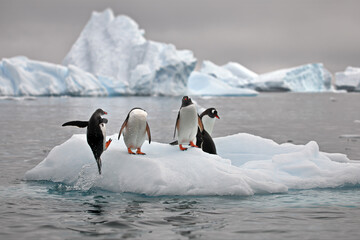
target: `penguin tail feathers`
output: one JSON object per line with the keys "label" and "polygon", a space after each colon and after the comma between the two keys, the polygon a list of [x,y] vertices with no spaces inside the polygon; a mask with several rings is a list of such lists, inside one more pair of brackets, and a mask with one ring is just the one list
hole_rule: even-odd
{"label": "penguin tail feathers", "polygon": [[98,168],[99,175],[101,175],[101,172],[102,164],[100,156],[98,159],[96,159],[97,164]]}
{"label": "penguin tail feathers", "polygon": [[176,141],[178,140],[174,141],[168,144],[173,145],[178,145],[178,141]]}
{"label": "penguin tail feathers", "polygon": [[71,121],[67,122],[61,125],[64,126],[76,126],[80,128],[84,128],[88,126],[88,121]]}

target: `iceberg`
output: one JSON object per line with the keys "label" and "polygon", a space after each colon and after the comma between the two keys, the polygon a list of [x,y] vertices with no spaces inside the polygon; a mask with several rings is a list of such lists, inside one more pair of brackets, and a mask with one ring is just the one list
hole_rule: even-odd
{"label": "iceberg", "polygon": [[[25,57],[16,57],[8,59],[2,59],[0,63],[0,96],[58,96],[62,95],[79,96],[121,96],[125,95],[170,96],[190,95],[213,96],[256,96],[258,92],[275,91],[310,92],[333,91],[332,76],[321,63],[309,64],[262,74],[258,74],[235,62],[230,62],[222,66],[218,66],[210,61],[203,61],[200,71],[194,71],[197,61],[192,52],[188,50],[177,50],[174,45],[152,41],[144,39],[144,30],[140,29],[137,23],[129,17],[122,15],[115,17],[112,10],[108,9],[102,12],[94,12],[78,38],[64,59],[62,65],[32,60]],[[359,68],[349,68],[344,72],[336,74],[336,88],[341,89],[346,89],[350,91],[360,91]]]}
{"label": "iceberg", "polygon": [[211,76],[223,82],[232,87],[243,87],[247,85],[259,76],[250,70],[241,65],[237,63],[229,62],[228,64],[221,66],[215,64],[210,61],[203,61],[200,72]]}
{"label": "iceberg", "polygon": [[[231,62],[223,66],[219,66],[209,61],[204,61],[199,72],[210,76],[225,83],[230,87],[235,88],[250,89],[262,92],[287,91],[298,92],[321,92],[333,90],[332,83],[332,74],[320,63],[312,64],[308,64],[287,69],[283,69],[263,74],[258,75],[250,70],[239,64],[233,63]],[[192,75],[188,81],[192,81]]]}
{"label": "iceberg", "polygon": [[199,72],[193,72],[190,76],[188,83],[188,95],[207,96],[254,96],[258,95],[258,92],[251,89],[243,88],[239,88],[231,86],[225,82],[220,80],[214,76],[213,76]]}
{"label": "iceberg", "polygon": [[194,57],[192,52],[188,50],[176,50],[175,45],[146,40],[144,37],[144,30],[139,29],[138,24],[130,18],[123,15],[115,17],[112,10],[108,9],[102,12],[93,12],[92,16],[81,33],[79,37],[63,61],[64,66],[73,65],[78,67],[97,76],[102,76],[109,79],[114,89],[120,88],[124,85],[128,85],[128,94],[137,95],[182,95],[186,93],[188,77],[195,67],[197,61]]}
{"label": "iceberg", "polygon": [[247,87],[252,87],[259,91],[281,91],[304,92],[317,92],[332,91],[332,76],[330,72],[320,63],[316,63],[312,64],[308,64],[300,66],[287,69],[283,69],[259,75],[259,77]]}
{"label": "iceberg", "polygon": [[60,65],[44,62],[31,60],[25,57],[20,56],[8,59],[3,59],[0,63],[0,96],[58,96],[62,95],[79,96],[103,96],[108,95],[108,89],[100,80],[93,75],[82,70],[76,66],[70,65],[67,67]]}
{"label": "iceberg", "polygon": [[96,164],[86,140],[86,134],[76,134],[62,144],[53,148],[45,159],[32,169],[26,172],[25,179],[30,181],[43,180],[65,184],[69,190],[88,190],[93,187],[115,192],[129,192],[151,196],[168,195],[248,195],[286,192],[292,189],[333,188],[358,185],[360,181],[360,164],[356,161],[350,160],[342,154],[320,152],[316,142],[312,141],[305,145],[279,144],[271,140],[244,133],[214,139],[219,155],[208,154],[197,148],[191,148],[186,152],[179,151],[178,147],[156,142],[143,144],[143,149],[148,155],[129,155],[122,140],[118,141],[115,135],[111,136],[114,140],[108,150],[102,154],[103,168],[102,176],[98,174]]}
{"label": "iceberg", "polygon": [[350,67],[349,65],[344,72],[339,72],[335,73],[335,83],[336,89],[341,90],[346,90],[351,92],[353,91],[360,92],[360,68]]}

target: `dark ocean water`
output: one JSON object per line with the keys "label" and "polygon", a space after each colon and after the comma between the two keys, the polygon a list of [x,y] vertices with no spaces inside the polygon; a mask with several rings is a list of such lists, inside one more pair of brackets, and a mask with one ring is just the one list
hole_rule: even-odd
{"label": "dark ocean water", "polygon": [[[0,239],[117,239],[121,238],[146,239],[359,239],[360,188],[317,189],[290,191],[284,194],[272,194],[249,196],[192,196],[171,196],[151,197],[128,193],[116,193],[95,189],[87,191],[75,191],[60,183],[44,182],[27,182],[23,180],[25,172],[35,166],[44,159],[52,148],[62,143],[76,133],[84,133],[83,129],[60,127],[63,122],[76,119],[88,119],[95,109],[100,107],[109,112],[107,130],[108,134],[117,133],[129,110],[137,106],[148,110],[153,141],[168,143],[172,140],[175,121],[181,102],[179,97],[125,97],[121,98],[39,98],[31,100],[21,100],[1,99],[0,138]],[[217,137],[244,132],[272,139],[278,143],[289,142],[304,144],[312,140],[317,141],[321,151],[343,153],[353,160],[360,159],[360,105],[360,94],[306,94],[278,93],[246,98],[193,98],[203,108],[216,107],[221,118],[216,124],[213,135]]]}

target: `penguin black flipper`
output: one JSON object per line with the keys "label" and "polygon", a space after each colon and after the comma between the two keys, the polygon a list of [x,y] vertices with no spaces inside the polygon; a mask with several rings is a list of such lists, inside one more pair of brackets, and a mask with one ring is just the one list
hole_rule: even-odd
{"label": "penguin black flipper", "polygon": [[176,132],[176,130],[179,130],[179,124],[180,112],[179,110],[177,117],[174,131],[174,134],[173,138],[175,138]]}
{"label": "penguin black flipper", "polygon": [[151,143],[151,137],[150,128],[147,122],[146,123],[146,131],[148,136],[149,144]]}
{"label": "penguin black flipper", "polygon": [[84,128],[88,126],[89,124],[89,122],[87,121],[71,121],[67,122],[61,125],[64,126],[76,126],[80,128]]}
{"label": "penguin black flipper", "polygon": [[128,113],[127,117],[123,123],[119,132],[118,139],[119,140],[121,136],[121,134],[123,130],[126,126],[129,119],[129,115]]}

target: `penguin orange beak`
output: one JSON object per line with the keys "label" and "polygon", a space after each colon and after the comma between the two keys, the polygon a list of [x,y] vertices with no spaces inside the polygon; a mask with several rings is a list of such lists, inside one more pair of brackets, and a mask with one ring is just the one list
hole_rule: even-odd
{"label": "penguin orange beak", "polygon": [[107,115],[108,113],[104,111],[104,114]]}
{"label": "penguin orange beak", "polygon": [[220,118],[217,114],[215,117],[219,119],[220,119]]}

